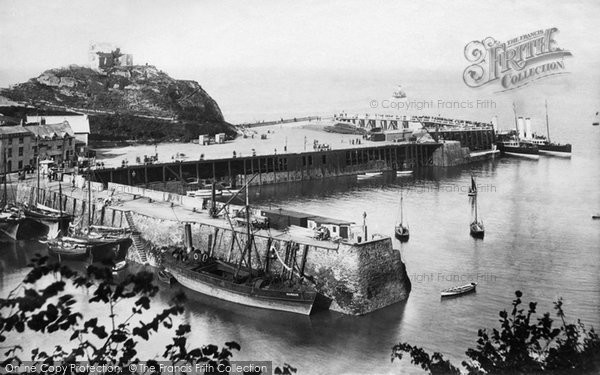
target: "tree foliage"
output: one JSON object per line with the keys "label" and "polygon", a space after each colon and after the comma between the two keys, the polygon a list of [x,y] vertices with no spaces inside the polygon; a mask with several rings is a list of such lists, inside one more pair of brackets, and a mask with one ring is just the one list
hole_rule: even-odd
{"label": "tree foliage", "polygon": [[[10,293],[7,298],[0,299],[0,345],[9,345],[2,348],[4,358],[0,363],[2,368],[9,364],[18,365],[28,360],[39,368],[44,364],[67,365],[86,360],[91,366],[109,365],[121,368],[121,373],[130,373],[130,364],[144,364],[146,368],[158,368],[156,360],[147,360],[140,357],[137,347],[140,340],[150,341],[158,330],[174,331],[171,341],[166,344],[162,353],[156,353],[172,366],[186,364],[219,370],[229,365],[234,351],[240,351],[240,345],[235,342],[228,342],[221,348],[213,344],[192,348],[186,338],[191,331],[189,324],[180,324],[175,327],[175,318],[184,312],[185,296],[181,293],[174,295],[170,306],[157,313],[148,320],[152,299],[160,289],[153,283],[153,273],[143,271],[118,278],[113,276],[111,264],[88,265],[86,274],[81,274],[60,263],[49,263],[47,257],[36,255],[31,264],[32,268],[21,284]],[[38,333],[48,342],[52,334],[62,332],[70,335],[69,342],[62,342],[49,351],[34,347],[28,355],[22,346],[14,343],[14,336],[27,330]],[[66,291],[70,288],[79,288],[88,292],[90,305],[98,305],[97,316],[85,317],[78,311],[76,297]],[[290,366],[286,365],[276,369],[277,373],[290,374],[296,370]],[[130,305],[130,314],[122,315],[124,304]],[[122,313],[117,314],[115,309],[118,304]],[[8,344],[9,337],[13,343]]]}
{"label": "tree foliage", "polygon": [[[515,291],[516,298],[512,303],[512,310],[510,314],[505,310],[499,313],[500,329],[493,328],[491,332],[480,328],[476,347],[468,349],[466,354],[469,359],[461,362],[469,375],[495,374],[600,374],[600,338],[593,328],[587,330],[579,320],[575,323],[567,323],[561,298],[553,304],[560,324],[556,327],[548,312],[539,317],[536,314],[537,303],[530,301],[527,311],[522,307],[521,292]],[[392,359],[402,359],[405,352],[410,355],[412,363],[433,374],[461,374],[461,369],[443,358],[442,354],[435,352],[432,356],[423,349],[406,343],[399,343],[392,348]]]}

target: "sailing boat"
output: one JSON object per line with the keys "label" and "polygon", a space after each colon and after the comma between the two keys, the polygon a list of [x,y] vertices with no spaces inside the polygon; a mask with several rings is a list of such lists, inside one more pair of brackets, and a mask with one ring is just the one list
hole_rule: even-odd
{"label": "sailing boat", "polygon": [[592,125],[595,126],[596,126],[600,125],[599,116],[600,116],[600,112],[596,112],[596,116],[595,120]]}
{"label": "sailing boat", "polygon": [[16,207],[9,205],[8,200],[7,179],[8,181],[7,159],[8,155],[5,148],[3,162],[4,166],[3,183],[3,196],[2,205],[0,211],[0,231],[12,239],[17,241],[17,236],[20,224],[24,221],[25,218],[21,210]]}
{"label": "sailing boat", "polygon": [[131,239],[121,230],[115,233],[105,232],[100,230],[94,229],[91,224],[92,220],[91,211],[92,206],[91,189],[91,174],[88,166],[88,191],[87,212],[88,214],[87,227],[79,230],[75,229],[71,234],[48,241],[48,252],[61,258],[72,259],[90,259],[90,261],[97,257],[112,259],[116,257],[120,250],[127,247],[131,243]]}
{"label": "sailing boat", "polygon": [[39,157],[37,157],[37,188],[35,198],[35,205],[25,205],[24,210],[25,216],[30,219],[43,225],[48,228],[47,239],[53,239],[67,234],[69,228],[69,224],[73,219],[73,215],[63,212],[62,186],[59,181],[59,210],[44,205],[40,203],[39,195],[40,183],[40,166]]}
{"label": "sailing boat", "polygon": [[400,205],[400,223],[398,223],[395,227],[395,237],[402,242],[407,242],[409,238],[409,230],[408,225],[404,225],[403,220],[403,197],[402,192],[401,190]]}
{"label": "sailing boat", "polygon": [[[218,259],[211,248],[204,251],[193,249],[189,244],[187,249],[183,248],[177,249],[170,254],[166,254],[163,262],[164,270],[182,285],[197,292],[231,302],[254,307],[297,313],[307,315],[311,313],[316,296],[316,292],[303,282],[304,278],[303,269],[299,269],[294,261],[283,261],[277,252],[276,248],[272,246],[266,258],[264,269],[252,269],[252,252],[258,255],[254,241],[254,235],[251,230],[250,209],[248,201],[248,181],[244,187],[246,191],[246,203],[245,207],[246,221],[246,243],[242,250],[239,244],[241,255],[238,261],[224,260]],[[277,275],[269,269],[269,262],[272,258],[270,254],[275,254],[276,258],[281,264],[282,268]],[[232,227],[233,233],[237,232],[226,213],[227,218]],[[297,279],[293,280],[296,273]]]}
{"label": "sailing boat", "polygon": [[483,238],[485,231],[483,221],[479,219],[478,214],[477,199],[477,195],[471,196],[472,202],[472,209],[474,212],[474,219],[470,225],[470,234],[475,238]]}
{"label": "sailing boat", "polygon": [[471,176],[471,186],[469,187],[468,196],[471,197],[477,196],[477,187],[473,176]]}
{"label": "sailing boat", "polygon": [[548,115],[547,100],[545,104],[546,112],[546,116],[547,138],[542,136],[535,137],[530,141],[534,144],[539,148],[539,152],[548,155],[566,157],[570,157],[572,148],[571,144],[562,144],[551,142],[550,137],[549,123],[548,119]]}

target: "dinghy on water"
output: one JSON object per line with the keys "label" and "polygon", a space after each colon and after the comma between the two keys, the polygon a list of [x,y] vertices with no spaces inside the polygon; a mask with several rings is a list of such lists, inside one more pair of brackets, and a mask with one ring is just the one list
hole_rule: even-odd
{"label": "dinghy on water", "polygon": [[458,286],[450,288],[445,289],[441,291],[441,297],[450,297],[457,296],[473,292],[477,291],[476,290],[477,283],[473,282],[462,286]]}
{"label": "dinghy on water", "polygon": [[409,229],[407,224],[405,225],[403,218],[403,199],[402,192],[401,190],[400,205],[400,221],[395,227],[395,237],[401,242],[407,242],[409,239]]}
{"label": "dinghy on water", "polygon": [[368,172],[366,173],[357,175],[357,179],[360,180],[368,179],[376,177],[382,176],[383,173],[381,172]]}

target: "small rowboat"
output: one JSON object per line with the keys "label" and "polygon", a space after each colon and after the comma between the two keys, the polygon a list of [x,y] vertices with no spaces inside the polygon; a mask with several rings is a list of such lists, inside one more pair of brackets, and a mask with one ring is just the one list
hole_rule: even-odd
{"label": "small rowboat", "polygon": [[126,268],[128,264],[126,264],[128,263],[124,260],[121,261],[116,263],[112,268],[112,273],[116,273]]}
{"label": "small rowboat", "polygon": [[473,282],[472,283],[461,286],[454,287],[442,290],[441,292],[441,296],[444,297],[448,297],[460,295],[469,293],[471,292],[475,292],[477,284],[477,283]]}
{"label": "small rowboat", "polygon": [[411,170],[404,170],[400,171],[396,171],[396,175],[399,176],[408,176],[413,174],[413,171]]}
{"label": "small rowboat", "polygon": [[600,213],[596,213],[598,214],[592,215],[592,219],[600,219]]}
{"label": "small rowboat", "polygon": [[366,173],[357,175],[357,179],[360,180],[369,179],[375,177],[381,176],[382,174],[382,172],[368,172]]}

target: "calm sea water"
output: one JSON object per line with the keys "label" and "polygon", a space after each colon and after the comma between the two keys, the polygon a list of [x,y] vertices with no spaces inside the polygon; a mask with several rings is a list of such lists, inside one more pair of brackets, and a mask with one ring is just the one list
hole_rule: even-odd
{"label": "calm sea water", "polygon": [[[406,361],[390,364],[390,348],[397,342],[406,341],[444,354],[459,363],[468,347],[474,346],[479,328],[498,326],[498,311],[509,308],[516,289],[524,292],[524,301],[538,301],[538,312],[552,311],[552,302],[559,297],[564,298],[568,320],[580,319],[587,325],[600,327],[600,222],[591,220],[592,214],[600,211],[600,128],[591,126],[592,114],[600,104],[598,90],[589,86],[572,89],[564,82],[554,87],[496,97],[500,107],[496,111],[506,128],[511,127],[513,100],[534,119],[534,127],[542,124],[544,99],[549,99],[553,135],[556,139],[573,143],[574,151],[572,159],[542,157],[537,161],[503,158],[458,168],[420,170],[408,178],[387,177],[359,182],[351,178],[339,178],[313,182],[262,187],[252,190],[252,203],[266,207],[279,206],[361,222],[365,211],[370,233],[392,234],[397,219],[400,190],[405,194],[405,214],[411,229],[411,238],[407,244],[394,243],[406,264],[413,288],[408,300],[362,317],[350,317],[331,312],[319,312],[310,318],[237,306],[189,292],[190,300],[183,320],[193,325],[192,342],[197,345],[235,340],[243,346],[234,358],[292,363],[303,373],[375,373],[420,372]],[[1,242],[0,247],[0,294],[4,296],[24,277],[28,256],[45,251],[42,244]],[[485,240],[475,240],[469,236],[470,206],[465,192],[472,173],[480,185],[479,212],[486,225]],[[464,282],[460,280],[479,282],[477,293],[442,302],[438,291]],[[454,117],[487,120],[494,110],[456,112]],[[157,311],[168,303],[172,290],[164,289],[153,307]],[[150,357],[159,353],[155,346],[143,344],[140,350]],[[33,346],[40,339],[25,335],[23,346]],[[241,112],[250,112],[251,103],[238,108],[237,116],[247,122]],[[335,98],[347,96],[345,90],[332,90]],[[347,101],[347,111],[363,109]],[[387,86],[379,85],[376,89],[385,92]],[[90,306],[81,305],[84,311],[92,310]],[[287,103],[285,108],[294,108],[294,103]],[[473,93],[461,91],[465,95],[476,97]],[[169,336],[158,334],[163,342]],[[566,94],[558,94],[558,89],[566,90]]]}

